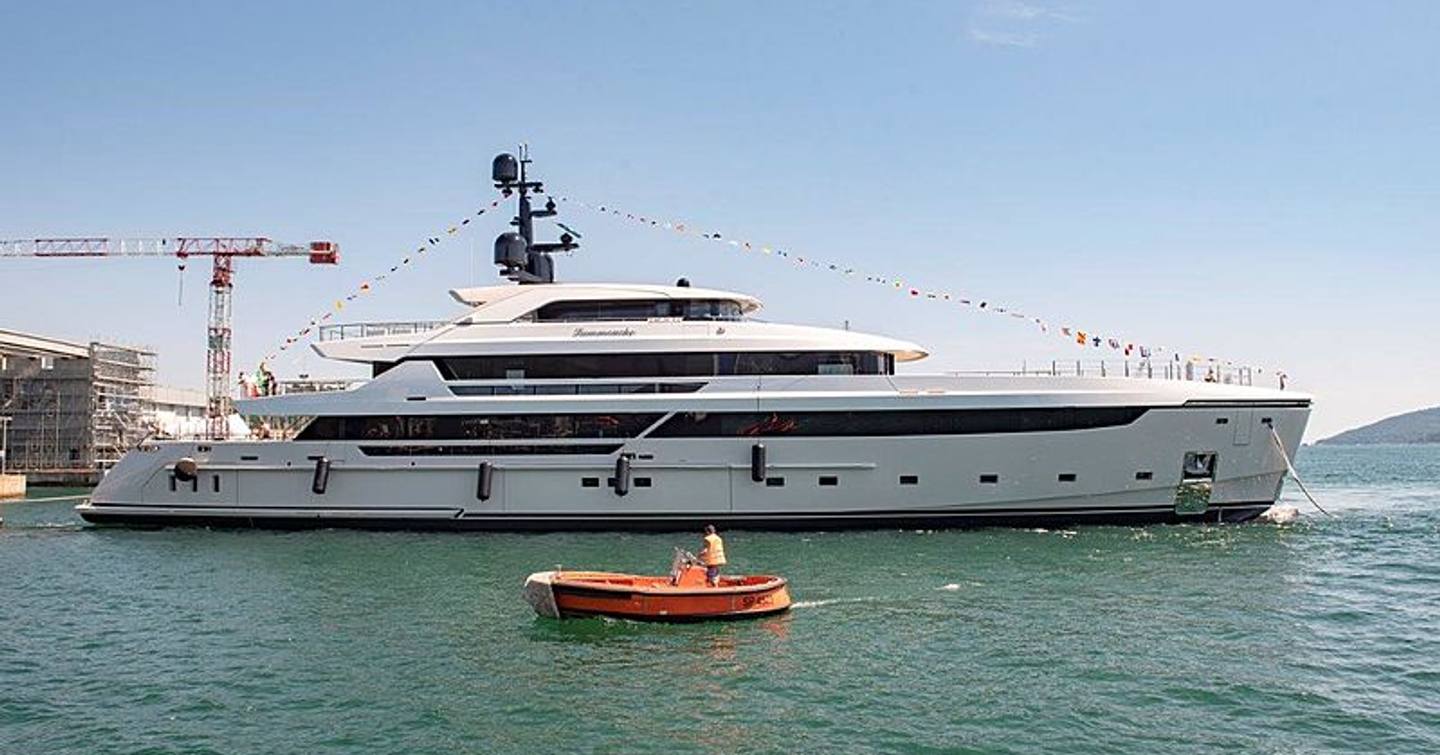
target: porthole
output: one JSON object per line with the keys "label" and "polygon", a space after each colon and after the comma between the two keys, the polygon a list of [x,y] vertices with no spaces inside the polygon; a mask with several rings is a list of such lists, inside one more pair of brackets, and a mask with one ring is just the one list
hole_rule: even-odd
{"label": "porthole", "polygon": [[1074,473],[1060,473],[1058,476],[1058,482],[1067,483],[1075,482],[1078,476]]}
{"label": "porthole", "polygon": [[918,475],[901,475],[899,478],[899,485],[918,485]]}
{"label": "porthole", "polygon": [[820,476],[817,483],[821,486],[838,486],[838,476]]}
{"label": "porthole", "polygon": [[652,487],[652,478],[648,477],[634,477],[633,482],[634,486],[638,488],[647,488]]}
{"label": "porthole", "polygon": [[1215,420],[1215,425],[1224,425],[1229,423],[1229,418],[1225,417],[1220,417]]}
{"label": "porthole", "polygon": [[785,484],[785,477],[768,477],[765,481],[766,487],[783,487]]}
{"label": "porthole", "polygon": [[999,475],[995,474],[981,474],[978,481],[982,484],[997,484],[999,480]]}
{"label": "porthole", "polygon": [[1151,480],[1153,477],[1153,472],[1149,471],[1137,471],[1135,474],[1135,480]]}
{"label": "porthole", "polygon": [[599,477],[585,477],[581,479],[581,486],[585,488],[599,488]]}

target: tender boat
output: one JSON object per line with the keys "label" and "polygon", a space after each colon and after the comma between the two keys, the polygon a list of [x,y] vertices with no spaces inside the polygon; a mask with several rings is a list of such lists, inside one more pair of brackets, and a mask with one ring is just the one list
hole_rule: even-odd
{"label": "tender boat", "polygon": [[677,566],[669,576],[650,576],[609,572],[553,570],[534,573],[527,578],[524,589],[525,598],[540,616],[559,619],[604,616],[642,621],[680,622],[753,618],[783,613],[791,607],[786,578],[769,575],[722,577],[718,588],[706,584],[704,571],[688,559],[682,562],[677,557]]}

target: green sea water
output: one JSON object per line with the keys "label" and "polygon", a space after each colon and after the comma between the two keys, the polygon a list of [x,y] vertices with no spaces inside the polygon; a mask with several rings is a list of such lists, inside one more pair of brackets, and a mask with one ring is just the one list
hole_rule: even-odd
{"label": "green sea water", "polygon": [[670,751],[725,752],[1440,752],[1440,446],[1304,449],[1300,470],[1334,518],[1318,516],[1288,484],[1285,497],[1306,512],[1295,525],[1108,527],[1032,530],[727,533],[732,570],[787,574],[799,603],[789,615],[754,622],[669,626],[601,620],[557,622],[535,618],[519,594],[525,574],[557,565],[653,572],[667,568],[671,545],[697,546],[682,535],[594,534],[521,535],[98,529],[82,525],[66,503],[16,503],[0,511],[0,753],[191,753]]}

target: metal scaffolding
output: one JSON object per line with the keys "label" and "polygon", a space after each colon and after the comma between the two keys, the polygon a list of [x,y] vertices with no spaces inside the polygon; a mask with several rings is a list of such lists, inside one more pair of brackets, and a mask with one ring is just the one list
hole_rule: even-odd
{"label": "metal scaffolding", "polygon": [[148,350],[98,342],[78,344],[0,330],[0,414],[10,417],[7,466],[14,471],[62,471],[103,470],[115,464],[123,453],[150,433],[156,354]]}
{"label": "metal scaffolding", "polygon": [[211,257],[213,264],[207,338],[207,386],[210,437],[218,439],[227,437],[233,406],[230,395],[232,324],[231,300],[233,293],[234,260],[238,257],[304,257],[312,264],[338,265],[340,247],[332,241],[317,241],[304,245],[280,243],[261,237],[199,237],[131,238],[81,237],[63,238],[0,240],[0,257],[73,258],[108,257],[173,257],[179,260],[179,269],[183,271],[189,257]]}

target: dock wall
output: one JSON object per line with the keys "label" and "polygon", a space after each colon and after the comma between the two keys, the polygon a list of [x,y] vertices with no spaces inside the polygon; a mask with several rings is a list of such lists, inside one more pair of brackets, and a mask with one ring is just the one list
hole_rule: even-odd
{"label": "dock wall", "polygon": [[24,475],[12,474],[0,475],[0,499],[20,498],[24,497],[26,490],[26,479]]}

